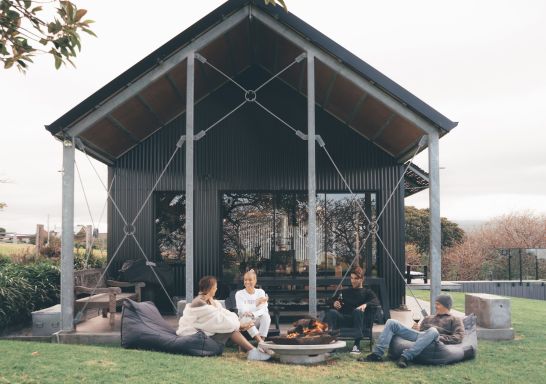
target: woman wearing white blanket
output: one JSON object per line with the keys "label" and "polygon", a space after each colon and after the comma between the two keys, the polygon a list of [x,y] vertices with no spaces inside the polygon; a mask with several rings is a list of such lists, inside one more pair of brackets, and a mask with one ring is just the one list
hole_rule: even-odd
{"label": "woman wearing white blanket", "polygon": [[199,282],[199,295],[193,300],[191,304],[186,306],[179,321],[179,327],[176,333],[180,336],[185,336],[194,334],[201,331],[219,343],[225,344],[229,338],[237,345],[248,351],[248,360],[268,360],[271,356],[258,349],[253,347],[240,332],[249,329],[255,325],[252,321],[241,323],[237,315],[223,308],[214,298],[217,288],[217,281],[215,277],[211,276],[204,276]]}
{"label": "woman wearing white blanket", "polygon": [[255,288],[257,281],[257,276],[255,271],[251,269],[244,274],[243,279],[245,289],[237,291],[235,296],[237,309],[241,323],[247,323],[250,319],[255,325],[247,329],[250,336],[261,343],[267,336],[269,328],[271,323],[271,319],[268,310],[268,297],[264,290]]}

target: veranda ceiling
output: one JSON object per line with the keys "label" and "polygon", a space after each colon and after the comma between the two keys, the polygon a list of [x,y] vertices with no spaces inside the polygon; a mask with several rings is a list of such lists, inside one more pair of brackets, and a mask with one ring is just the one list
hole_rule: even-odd
{"label": "veranda ceiling", "polygon": [[[251,67],[259,66],[273,75],[290,65],[277,79],[306,97],[306,60],[293,61],[306,51],[289,33],[294,33],[314,45],[324,55],[315,57],[315,90],[317,107],[327,112],[401,162],[411,157],[420,139],[426,132],[422,125],[414,123],[420,119],[443,135],[457,125],[352,54],[296,17],[274,7],[264,6],[262,1],[230,0],[119,76],[46,128],[58,138],[77,136],[82,140],[91,155],[105,163],[110,164],[154,133],[183,114],[186,107],[186,72],[187,60],[183,57],[173,63],[173,57],[190,44],[195,44],[213,28],[224,23],[230,24],[221,34],[198,47],[197,53],[223,72],[225,76],[199,60],[195,61],[195,96],[196,104],[228,81],[227,77],[235,77]],[[371,84],[374,89],[392,99],[396,108],[386,105],[385,100],[363,87],[361,81]],[[153,72],[170,60],[170,68],[156,76]],[[277,24],[291,32],[285,34],[272,26]],[[409,113],[418,117],[411,122],[407,117]],[[255,11],[262,17],[251,17]],[[123,101],[113,103],[117,97]]]}

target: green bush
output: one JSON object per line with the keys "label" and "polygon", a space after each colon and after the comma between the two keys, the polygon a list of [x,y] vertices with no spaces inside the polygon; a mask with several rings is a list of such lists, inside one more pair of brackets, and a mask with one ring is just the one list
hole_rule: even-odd
{"label": "green bush", "polygon": [[[79,270],[97,268],[103,268],[106,264],[106,257],[97,256],[92,253],[90,254],[88,260],[87,255],[80,253],[74,252],[74,269]],[[87,266],[86,263],[86,258],[87,259]]]}
{"label": "green bush", "polygon": [[59,267],[50,262],[40,262],[32,264],[17,264],[9,262],[5,263],[0,263],[0,330],[9,325],[17,323],[26,323],[30,318],[31,312],[40,309],[50,306],[59,302],[60,282],[60,272]]}

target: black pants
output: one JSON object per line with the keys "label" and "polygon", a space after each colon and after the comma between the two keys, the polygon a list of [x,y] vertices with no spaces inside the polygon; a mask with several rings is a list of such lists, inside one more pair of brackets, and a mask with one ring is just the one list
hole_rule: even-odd
{"label": "black pants", "polygon": [[365,311],[358,310],[356,309],[352,311],[352,314],[345,314],[338,311],[334,309],[328,309],[326,313],[325,320],[330,330],[334,330],[343,327],[351,327],[356,330],[360,331],[360,338],[362,335],[362,327],[365,314]]}

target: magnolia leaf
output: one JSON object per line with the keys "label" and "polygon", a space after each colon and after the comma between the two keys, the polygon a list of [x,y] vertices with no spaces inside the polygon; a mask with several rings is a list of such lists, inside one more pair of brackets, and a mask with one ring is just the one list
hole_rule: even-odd
{"label": "magnolia leaf", "polygon": [[289,11],[288,10],[284,2],[284,0],[264,0],[264,3],[267,5],[271,5],[276,6],[279,4],[283,7],[285,11]]}
{"label": "magnolia leaf", "polygon": [[281,4],[281,5],[284,9],[287,13],[288,11],[287,7],[286,5],[284,1],[285,0],[277,0],[277,2]]}
{"label": "magnolia leaf", "polygon": [[7,69],[11,68],[13,65],[15,61],[13,59],[9,58],[5,60],[4,64],[4,68]]}
{"label": "magnolia leaf", "polygon": [[42,6],[38,6],[29,11],[33,14],[37,13],[38,12],[43,10],[43,7]]}
{"label": "magnolia leaf", "polygon": [[81,19],[87,12],[87,10],[83,9],[79,9],[76,13],[75,21],[77,22],[81,20]]}
{"label": "magnolia leaf", "polygon": [[97,35],[91,30],[87,28],[82,27],[82,31],[83,31],[95,37],[97,37]]}
{"label": "magnolia leaf", "polygon": [[57,54],[53,54],[55,62],[55,69],[57,69],[57,70],[61,67],[62,63],[62,58]]}

